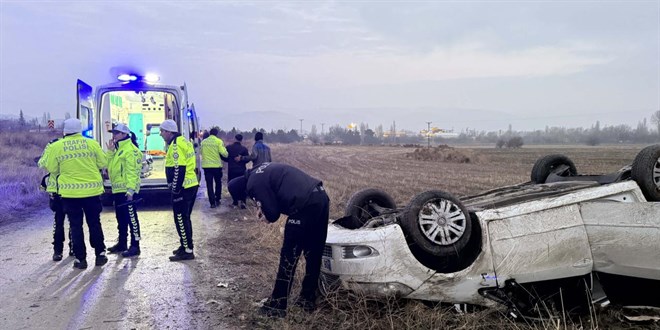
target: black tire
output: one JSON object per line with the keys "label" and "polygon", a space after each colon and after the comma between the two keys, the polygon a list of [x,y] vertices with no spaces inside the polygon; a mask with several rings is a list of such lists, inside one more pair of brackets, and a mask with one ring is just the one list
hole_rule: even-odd
{"label": "black tire", "polygon": [[[441,191],[427,191],[414,197],[405,209],[401,222],[401,226],[406,236],[408,243],[413,251],[420,251],[431,256],[438,257],[460,256],[470,239],[472,232],[471,218],[467,210],[459,200],[447,192]],[[440,214],[438,208],[442,208]]]}
{"label": "black tire", "polygon": [[531,172],[531,180],[533,183],[540,184],[545,183],[549,175],[558,167],[562,165],[565,165],[569,167],[568,171],[562,174],[562,176],[577,176],[577,170],[575,164],[567,156],[559,154],[554,154],[545,156],[537,160],[534,165]]}
{"label": "black tire", "polygon": [[660,144],[649,146],[641,150],[633,161],[631,173],[631,178],[637,183],[648,201],[660,201]]}
{"label": "black tire", "polygon": [[357,222],[358,228],[363,226],[368,220],[381,214],[378,210],[374,208],[372,204],[375,204],[383,208],[395,209],[396,205],[393,199],[385,192],[379,189],[369,188],[354,193],[349,200],[346,206],[345,215],[353,218]]}

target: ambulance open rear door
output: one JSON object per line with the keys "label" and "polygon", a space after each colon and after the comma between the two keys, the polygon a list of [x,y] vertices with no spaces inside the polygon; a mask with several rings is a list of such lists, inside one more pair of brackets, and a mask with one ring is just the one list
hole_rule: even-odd
{"label": "ambulance open rear door", "polygon": [[81,121],[82,127],[82,135],[89,138],[94,138],[99,133],[94,130],[96,126],[94,121],[95,119],[93,101],[93,88],[81,80],[77,80],[77,111],[76,116]]}

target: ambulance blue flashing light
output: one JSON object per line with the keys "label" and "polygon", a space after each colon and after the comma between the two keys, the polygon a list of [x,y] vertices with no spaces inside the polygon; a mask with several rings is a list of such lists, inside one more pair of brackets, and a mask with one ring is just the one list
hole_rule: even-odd
{"label": "ambulance blue flashing light", "polygon": [[92,134],[92,130],[90,129],[91,130],[86,130],[82,132],[82,135],[85,137],[89,138],[93,138]]}
{"label": "ambulance blue flashing light", "polygon": [[137,76],[136,75],[128,74],[122,74],[117,77],[118,80],[126,82],[132,81],[136,81],[137,80]]}
{"label": "ambulance blue flashing light", "polygon": [[118,76],[117,77],[118,80],[126,83],[131,82],[142,81],[148,83],[154,83],[159,82],[160,78],[157,74],[149,73],[143,76],[139,76],[134,74],[122,74]]}
{"label": "ambulance blue flashing light", "polygon": [[190,117],[192,116],[192,112],[191,111],[187,111],[187,117],[191,118]]}

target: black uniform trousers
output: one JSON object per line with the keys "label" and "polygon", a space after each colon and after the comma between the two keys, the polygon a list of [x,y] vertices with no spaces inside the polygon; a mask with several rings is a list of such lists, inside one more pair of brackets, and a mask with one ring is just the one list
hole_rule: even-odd
{"label": "black uniform trousers", "polygon": [[199,185],[182,190],[179,194],[172,194],[172,200],[174,219],[175,224],[180,240],[180,245],[187,249],[193,249],[193,233],[191,219],[191,215]]}
{"label": "black uniform trousers", "polygon": [[[115,207],[115,212],[118,224],[117,228],[118,230],[118,244],[123,247],[127,247],[127,241],[128,231],[130,231],[131,241],[131,246],[139,247],[140,233],[140,228],[136,205],[133,202],[129,203],[126,196],[126,193],[117,193],[113,195]],[[133,200],[138,199],[137,194],[133,194]]]}
{"label": "black uniform trousers", "polygon": [[[222,175],[223,173],[222,168],[203,168],[207,191],[208,197],[211,205],[218,203],[221,199],[222,187]],[[214,187],[214,181],[215,183],[215,190]]]}
{"label": "black uniform trousers", "polygon": [[306,262],[306,267],[300,297],[309,301],[315,301],[323,252],[326,240],[329,215],[329,198],[321,187],[316,187],[316,192],[312,192],[306,206],[295,214],[288,217],[285,227],[283,244],[280,255],[280,261],[275,284],[268,307],[283,310],[287,308],[287,299],[292,286],[298,260],[303,252]]}
{"label": "black uniform trousers", "polygon": [[[240,169],[233,169],[230,167],[228,171],[228,177],[227,181],[228,183],[235,178],[246,175],[245,174],[245,168]],[[240,200],[235,198],[232,194],[233,203],[231,204],[236,205],[238,205],[238,202],[241,201],[245,203],[246,199],[245,198]]]}
{"label": "black uniform trousers", "polygon": [[90,237],[89,239],[91,247],[95,250],[95,255],[97,256],[104,252],[106,247],[104,243],[104,237],[100,221],[100,214],[102,210],[102,206],[100,196],[92,196],[94,197],[76,198],[68,198],[62,197],[62,204],[64,213],[68,216],[70,222],[73,247],[73,251],[77,260],[86,260],[86,248],[84,240],[83,223],[83,215],[88,226]]}
{"label": "black uniform trousers", "polygon": [[[54,213],[53,234],[53,238],[54,254],[63,254],[64,240],[65,242],[64,225],[66,215],[63,210],[61,196],[57,194],[50,194],[49,207]],[[69,250],[72,250],[71,233],[70,229],[68,234],[69,240]]]}

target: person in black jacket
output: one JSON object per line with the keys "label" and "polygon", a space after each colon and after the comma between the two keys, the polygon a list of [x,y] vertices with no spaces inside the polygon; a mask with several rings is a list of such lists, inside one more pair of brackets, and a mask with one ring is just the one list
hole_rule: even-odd
{"label": "person in black jacket", "polygon": [[[228,177],[227,182],[229,182],[235,178],[245,175],[246,169],[246,164],[250,160],[244,160],[237,161],[234,159],[238,156],[249,156],[248,149],[241,144],[243,137],[241,134],[236,134],[234,143],[226,147],[228,153],[228,157],[221,157],[228,165]],[[245,207],[245,199],[239,199],[232,195],[233,202],[232,205],[234,206],[238,206],[240,201],[240,207],[244,209]]]}
{"label": "person in black jacket", "polygon": [[313,311],[316,307],[315,302],[323,250],[325,245],[329,215],[329,200],[321,181],[290,165],[277,163],[265,163],[251,170],[244,176],[232,180],[228,185],[229,191],[238,196],[248,196],[254,199],[260,207],[259,218],[263,216],[268,223],[276,222],[282,213],[287,215],[284,237],[276,280],[271,297],[260,309],[260,313],[270,317],[282,317],[286,315],[287,302],[299,257],[303,252],[306,260],[306,268],[301,291],[295,304],[307,311]]}

